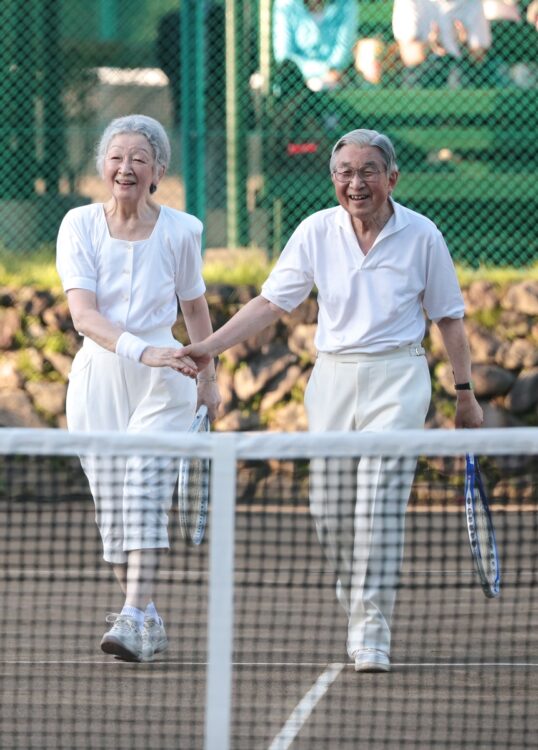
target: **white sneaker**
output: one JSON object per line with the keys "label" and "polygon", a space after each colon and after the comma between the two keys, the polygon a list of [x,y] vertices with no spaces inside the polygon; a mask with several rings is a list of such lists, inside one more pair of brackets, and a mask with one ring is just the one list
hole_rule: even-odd
{"label": "white sneaker", "polygon": [[364,648],[356,651],[354,655],[355,667],[355,671],[360,672],[387,672],[391,669],[389,655],[385,652],[381,650],[370,648]]}
{"label": "white sneaker", "polygon": [[142,644],[143,646],[142,634],[134,617],[126,615],[111,615],[107,617],[107,622],[113,622],[113,626],[103,637],[101,641],[101,648],[105,653],[113,655],[124,661],[142,661],[143,657],[142,652]]}
{"label": "white sneaker", "polygon": [[162,620],[157,621],[156,619],[147,616],[144,621],[144,626],[142,634],[142,651],[143,659],[148,661],[152,660],[155,654],[165,651],[168,646],[168,640]]}

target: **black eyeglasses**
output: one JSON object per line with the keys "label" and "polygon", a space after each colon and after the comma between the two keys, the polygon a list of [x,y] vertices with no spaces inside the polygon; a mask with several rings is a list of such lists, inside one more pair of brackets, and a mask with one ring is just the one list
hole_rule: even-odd
{"label": "black eyeglasses", "polygon": [[375,182],[380,178],[383,173],[379,170],[368,168],[363,169],[350,169],[336,170],[332,173],[337,181],[344,184],[352,181],[355,174],[364,182],[371,183]]}

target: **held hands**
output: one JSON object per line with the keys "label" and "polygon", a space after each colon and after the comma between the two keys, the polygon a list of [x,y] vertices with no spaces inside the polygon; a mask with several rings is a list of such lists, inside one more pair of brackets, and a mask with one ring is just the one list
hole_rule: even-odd
{"label": "held hands", "polygon": [[214,377],[202,371],[209,365],[212,360],[212,356],[209,352],[208,346],[202,342],[192,344],[188,345],[176,351],[176,355],[180,361],[184,359],[189,362],[193,363],[200,373],[197,379],[198,383],[198,402],[197,407],[203,404],[207,406],[209,417],[211,421],[215,421],[221,401],[220,394]]}
{"label": "held hands", "polygon": [[160,347],[148,346],[143,352],[140,361],[147,366],[156,367],[170,367],[174,370],[188,377],[195,379],[198,374],[198,368],[193,360],[183,354],[184,350],[167,347]]}
{"label": "held hands", "polygon": [[212,357],[207,346],[204,342],[199,342],[197,343],[188,345],[179,350],[176,351],[176,356],[180,358],[187,358],[188,361],[193,362],[199,371],[203,370],[210,364]]}

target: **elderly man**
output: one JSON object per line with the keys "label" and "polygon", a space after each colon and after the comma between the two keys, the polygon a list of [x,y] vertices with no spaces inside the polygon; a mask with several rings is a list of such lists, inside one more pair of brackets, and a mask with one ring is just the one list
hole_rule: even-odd
{"label": "elderly man", "polygon": [[[453,369],[456,387],[456,427],[479,427],[483,413],[472,392],[470,353],[463,324],[464,306],[452,261],[441,233],[431,221],[395,202],[391,196],[399,175],[391,140],[376,131],[359,129],[342,136],[332,150],[330,169],[339,205],[306,217],[293,234],[258,296],[245,305],[231,320],[205,340],[182,349],[177,356],[188,354],[203,369],[212,357],[253,334],[299,305],[316,285],[318,292],[319,314],[316,336],[317,360],[304,397],[311,431],[339,430],[380,431],[423,428],[431,396],[429,370],[421,343],[425,333],[425,314],[438,325]],[[357,671],[388,671],[390,667],[390,627],[403,551],[405,512],[416,462],[410,461],[403,467],[388,458],[364,458],[352,465],[339,459],[311,467],[311,507],[320,540],[338,575],[337,595],[348,615],[348,651]]]}

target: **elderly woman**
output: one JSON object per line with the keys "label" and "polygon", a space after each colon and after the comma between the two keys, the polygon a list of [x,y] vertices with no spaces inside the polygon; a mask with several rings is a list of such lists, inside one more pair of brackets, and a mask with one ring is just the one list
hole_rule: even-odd
{"label": "elderly woman", "polygon": [[[212,364],[195,383],[193,363],[176,357],[181,344],[175,340],[171,329],[176,320],[178,299],[191,342],[200,341],[212,332],[201,271],[201,222],[195,217],[157,204],[152,198],[170,162],[170,145],[162,125],[150,117],[134,115],[113,120],[103,133],[97,152],[97,168],[110,194],[110,200],[70,210],[60,226],[57,245],[57,265],[76,330],[84,337],[70,374],[66,408],[68,429],[78,431],[125,431],[130,433],[187,430],[198,402],[206,404],[212,418],[220,402]],[[82,459],[96,506],[96,518],[103,542],[104,559],[111,564],[125,596],[125,605],[100,643],[102,650],[126,661],[146,661],[167,647],[167,637],[162,620],[152,599],[160,552],[168,547],[167,520],[176,474],[173,465],[164,466],[155,459],[128,456],[121,465],[117,459],[107,465],[96,456]]]}

